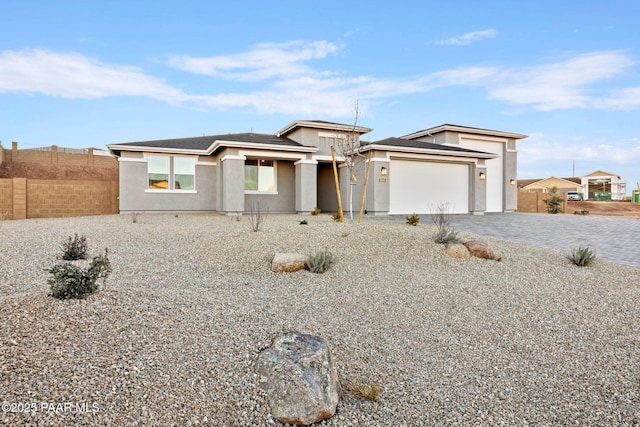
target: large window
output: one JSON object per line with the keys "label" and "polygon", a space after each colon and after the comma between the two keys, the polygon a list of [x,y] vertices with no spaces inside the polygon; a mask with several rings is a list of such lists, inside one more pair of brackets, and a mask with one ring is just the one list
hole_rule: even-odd
{"label": "large window", "polygon": [[153,190],[195,190],[195,159],[188,157],[158,156],[147,156],[148,189]]}
{"label": "large window", "polygon": [[249,191],[266,192],[276,192],[275,166],[275,161],[271,160],[259,160],[247,159],[245,162],[245,190]]}

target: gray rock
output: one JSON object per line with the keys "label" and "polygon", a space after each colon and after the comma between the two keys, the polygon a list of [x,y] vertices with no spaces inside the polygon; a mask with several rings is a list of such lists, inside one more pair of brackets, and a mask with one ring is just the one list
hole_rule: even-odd
{"label": "gray rock", "polygon": [[455,258],[466,259],[470,258],[470,254],[468,249],[464,245],[460,243],[446,243],[446,254],[451,257]]}
{"label": "gray rock", "polygon": [[272,261],[272,271],[277,272],[293,272],[301,270],[306,269],[308,264],[308,256],[302,254],[292,253],[276,253]]}
{"label": "gray rock", "polygon": [[333,364],[328,346],[322,338],[296,332],[288,332],[273,340],[270,347],[261,352],[255,364],[259,377],[260,386],[267,394],[273,418],[281,422],[296,425],[308,425],[321,421],[334,415],[339,399],[339,386],[337,370]]}
{"label": "gray rock", "polygon": [[488,246],[475,241],[465,242],[464,246],[469,250],[469,251],[472,256],[485,259],[490,259],[492,260],[496,258],[494,251]]}

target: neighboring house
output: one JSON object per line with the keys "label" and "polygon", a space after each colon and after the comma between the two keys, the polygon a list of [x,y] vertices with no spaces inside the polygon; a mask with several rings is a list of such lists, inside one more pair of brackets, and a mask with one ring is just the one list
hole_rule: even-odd
{"label": "neighboring house", "polygon": [[623,183],[620,176],[599,170],[598,170],[586,175],[581,178],[581,183],[584,188],[585,199],[594,199],[594,192],[610,192],[612,200],[623,200],[626,194],[626,183]]}
{"label": "neighboring house", "polygon": [[[215,211],[231,214],[246,212],[259,208],[274,213],[309,213],[316,207],[325,212],[334,212],[338,209],[330,148],[340,139],[350,135],[358,138],[372,130],[364,127],[315,120],[293,121],[274,135],[248,133],[126,143],[108,145],[109,150],[120,160],[120,211]],[[440,205],[456,213],[510,212],[515,210],[517,201],[516,174],[517,158],[516,141],[525,135],[452,125],[442,125],[398,138],[390,138],[373,142],[362,142],[360,159],[352,180],[345,168],[341,167],[339,175],[343,205],[347,210],[348,183],[354,187],[354,210],[359,209],[367,162],[371,161],[365,208],[371,215],[431,213]],[[336,152],[339,165],[344,159]]]}
{"label": "neighboring house", "polygon": [[569,191],[577,191],[583,194],[584,200],[594,199],[594,193],[611,193],[611,200],[623,200],[626,194],[626,183],[622,182],[620,176],[599,170],[581,177],[562,178],[552,177],[541,179],[536,179],[518,180],[518,188],[522,191],[547,193],[554,185],[560,193],[566,193]]}
{"label": "neighboring house", "polygon": [[553,176],[545,179],[523,180],[518,180],[518,186],[521,190],[529,192],[547,193],[554,187],[561,193],[565,193],[572,191],[576,191],[580,193],[584,193],[580,178],[558,178]]}

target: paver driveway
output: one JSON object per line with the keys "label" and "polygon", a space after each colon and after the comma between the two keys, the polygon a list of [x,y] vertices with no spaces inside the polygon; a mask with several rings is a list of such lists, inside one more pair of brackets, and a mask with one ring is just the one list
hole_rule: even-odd
{"label": "paver driveway", "polygon": [[[632,218],[587,216],[512,213],[514,214],[488,214],[479,216],[469,215],[453,215],[451,222],[455,229],[502,239],[560,251],[569,254],[571,250],[580,246],[587,246],[595,251],[599,259],[640,268],[640,220]],[[426,216],[420,220],[425,224],[430,221],[430,217]]]}

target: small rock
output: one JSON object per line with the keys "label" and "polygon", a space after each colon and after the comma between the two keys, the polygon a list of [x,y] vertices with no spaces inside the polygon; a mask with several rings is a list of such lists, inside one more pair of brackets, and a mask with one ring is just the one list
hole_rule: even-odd
{"label": "small rock", "polygon": [[277,272],[293,272],[301,270],[306,269],[308,264],[308,256],[302,254],[292,253],[276,253],[272,261],[272,271]]}
{"label": "small rock", "polygon": [[447,243],[446,246],[446,254],[451,257],[455,258],[466,259],[470,258],[470,254],[468,249],[463,244],[459,243]]}
{"label": "small rock", "polygon": [[494,251],[488,246],[475,241],[465,242],[464,246],[469,250],[469,251],[472,256],[484,259],[490,259],[492,260],[496,258]]}
{"label": "small rock", "polygon": [[336,410],[339,398],[339,386],[337,370],[333,364],[328,346],[321,338],[297,332],[289,332],[273,340],[271,346],[260,353],[256,362],[256,369],[260,377],[258,381],[267,394],[273,417],[283,423],[298,425],[308,425],[319,422],[334,415]]}

